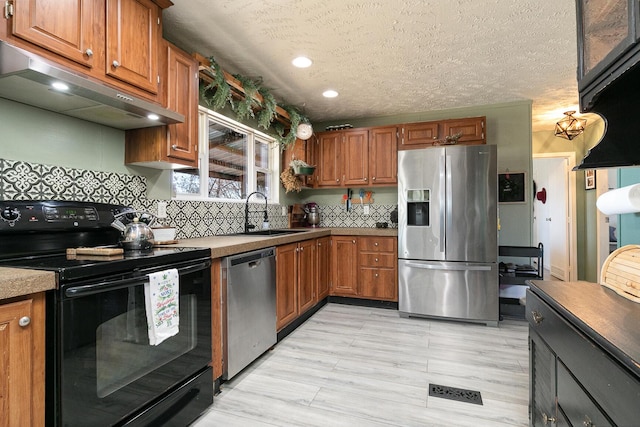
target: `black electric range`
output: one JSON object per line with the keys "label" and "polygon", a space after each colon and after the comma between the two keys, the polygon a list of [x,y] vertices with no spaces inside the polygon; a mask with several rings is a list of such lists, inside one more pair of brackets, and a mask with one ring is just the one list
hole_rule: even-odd
{"label": "black electric range", "polygon": [[[125,224],[136,215],[130,207],[118,205],[61,201],[0,201],[0,266],[55,271],[58,288],[47,293],[46,346],[46,425],[59,426],[83,425],[102,426],[188,425],[213,403],[213,376],[209,364],[211,360],[211,261],[209,248],[155,247],[148,251],[128,251],[116,256],[67,255],[67,249],[82,247],[117,247],[121,232],[110,225],[117,216]],[[176,276],[171,289],[172,299],[178,307],[173,322],[179,324],[174,334],[160,341],[149,332],[158,318],[149,316],[161,307],[153,306],[148,294],[153,277],[175,272]]]}

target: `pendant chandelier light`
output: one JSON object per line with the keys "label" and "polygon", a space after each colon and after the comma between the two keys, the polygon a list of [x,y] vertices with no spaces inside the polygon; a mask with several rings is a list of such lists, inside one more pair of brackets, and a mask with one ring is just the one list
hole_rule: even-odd
{"label": "pendant chandelier light", "polygon": [[556,123],[555,130],[555,136],[564,138],[569,140],[573,139],[579,135],[584,132],[587,120],[574,117],[575,111],[568,111],[564,113],[565,117]]}

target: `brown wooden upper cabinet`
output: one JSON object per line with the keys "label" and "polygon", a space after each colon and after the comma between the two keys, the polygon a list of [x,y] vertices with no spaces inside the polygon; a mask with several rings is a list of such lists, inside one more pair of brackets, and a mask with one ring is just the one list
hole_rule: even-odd
{"label": "brown wooden upper cabinet", "polygon": [[438,145],[438,141],[444,141],[446,137],[462,133],[457,143],[465,145],[469,145],[486,144],[486,131],[485,129],[486,117],[479,117],[415,123],[409,123],[401,125],[401,134],[398,149],[408,149],[423,148]]}
{"label": "brown wooden upper cabinet", "polygon": [[13,17],[12,34],[29,42],[42,47],[56,54],[89,68],[93,67],[98,53],[98,41],[94,30],[99,21],[99,2],[88,0],[79,1],[39,0],[17,1],[13,4]]}
{"label": "brown wooden upper cabinet", "polygon": [[[315,147],[314,138],[306,140],[296,139],[294,143],[286,147],[282,154],[282,168],[283,172],[289,165],[293,159],[298,159],[303,161],[310,165],[315,165],[315,160],[314,145]],[[314,174],[301,177],[303,181],[303,185],[306,187],[312,187],[314,183],[316,175],[316,171]]]}
{"label": "brown wooden upper cabinet", "polygon": [[161,44],[163,48],[160,54],[162,67],[161,90],[164,106],[183,115],[186,119],[183,123],[147,128],[128,130],[125,135],[125,163],[157,168],[162,169],[175,169],[187,167],[198,167],[198,62],[194,58],[170,43],[163,40]]}
{"label": "brown wooden upper cabinet", "polygon": [[158,71],[159,67],[158,52],[162,38],[161,11],[173,4],[168,0],[81,0],[71,1],[49,0],[12,1],[12,7],[5,7],[6,25],[0,25],[0,39],[9,40],[17,46],[39,54],[43,57],[137,95],[158,102]]}
{"label": "brown wooden upper cabinet", "polygon": [[397,129],[394,125],[389,127],[352,129],[338,131],[320,132],[317,136],[317,152],[318,167],[316,174],[316,187],[327,187],[393,185],[397,183],[397,167],[396,163],[397,141]]}

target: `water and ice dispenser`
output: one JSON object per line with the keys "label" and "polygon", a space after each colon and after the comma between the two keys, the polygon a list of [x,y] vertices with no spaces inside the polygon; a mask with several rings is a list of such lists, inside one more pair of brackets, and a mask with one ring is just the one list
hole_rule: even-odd
{"label": "water and ice dispenser", "polygon": [[407,225],[416,226],[430,226],[430,189],[413,189],[411,190],[407,190],[406,198],[407,202]]}

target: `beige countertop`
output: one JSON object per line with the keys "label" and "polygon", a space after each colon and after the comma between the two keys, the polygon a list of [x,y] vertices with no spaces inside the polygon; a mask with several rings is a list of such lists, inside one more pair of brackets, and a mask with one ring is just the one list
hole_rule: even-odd
{"label": "beige countertop", "polygon": [[24,269],[12,268],[0,268],[0,300],[49,290],[57,288],[55,273],[46,271]]}
{"label": "beige countertop", "polygon": [[[397,229],[357,228],[317,228],[315,229],[296,229],[301,231],[285,235],[267,236],[223,235],[180,240],[177,244],[170,246],[183,247],[207,247],[211,249],[213,259],[272,246],[287,244],[318,237],[334,235],[367,236],[397,236]],[[57,288],[55,273],[36,270],[8,268],[0,268],[0,300],[53,289]]]}
{"label": "beige countertop", "polygon": [[334,235],[383,236],[397,236],[397,229],[357,228],[316,228],[314,229],[295,229],[298,230],[306,230],[284,235],[268,236],[222,235],[180,240],[177,244],[171,246],[186,247],[190,246],[201,247],[210,247],[212,254],[212,258],[217,258],[249,251],[256,250],[272,246],[287,244],[318,237]]}

